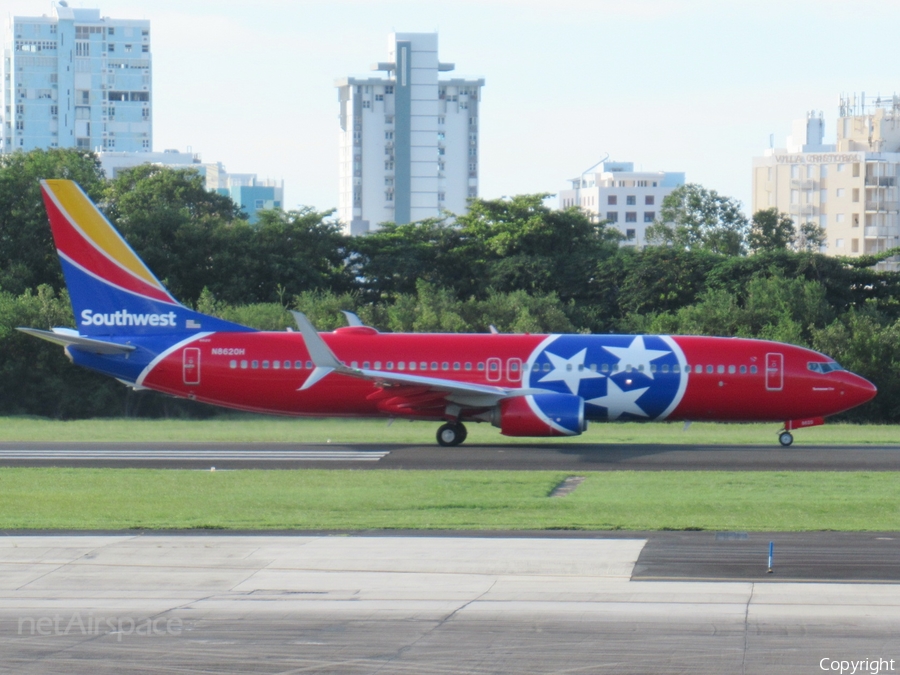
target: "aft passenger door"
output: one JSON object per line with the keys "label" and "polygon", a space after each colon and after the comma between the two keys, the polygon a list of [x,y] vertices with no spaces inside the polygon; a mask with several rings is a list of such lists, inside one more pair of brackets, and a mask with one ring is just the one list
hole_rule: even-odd
{"label": "aft passenger door", "polygon": [[185,348],[183,351],[183,383],[187,385],[196,385],[200,383],[200,348]]}
{"label": "aft passenger door", "polygon": [[766,391],[781,391],[783,387],[784,372],[783,371],[783,354],[779,353],[767,353],[765,365]]}

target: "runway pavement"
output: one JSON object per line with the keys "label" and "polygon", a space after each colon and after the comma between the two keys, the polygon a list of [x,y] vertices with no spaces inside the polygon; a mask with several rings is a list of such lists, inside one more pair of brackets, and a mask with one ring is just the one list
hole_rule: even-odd
{"label": "runway pavement", "polygon": [[574,471],[637,470],[741,470],[900,471],[900,446],[793,446],[786,449],[774,444],[761,446],[641,445],[567,444],[464,446],[453,448],[433,446],[364,444],[216,443],[40,443],[0,442],[0,466],[59,466],[126,467],[218,469],[262,468],[271,469],[328,468],[393,469],[569,470]]}
{"label": "runway pavement", "polygon": [[[556,532],[546,536],[485,536],[157,535],[0,536],[0,672],[31,673],[205,672],[228,673],[773,673],[823,673],[844,660],[878,662],[882,673],[900,669],[900,645],[895,638],[900,619],[900,585],[877,583],[800,583],[793,581],[641,581],[641,566],[670,565],[678,550],[704,549],[713,561],[732,544],[757,543],[736,533],[685,533],[682,543],[640,533],[569,537]],[[822,551],[846,549],[848,543],[828,532],[795,543]],[[892,535],[871,534],[851,542],[858,556],[867,557]]]}

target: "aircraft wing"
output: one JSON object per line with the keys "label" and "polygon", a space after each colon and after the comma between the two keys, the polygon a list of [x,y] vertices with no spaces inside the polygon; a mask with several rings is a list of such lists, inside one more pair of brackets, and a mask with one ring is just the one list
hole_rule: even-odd
{"label": "aircraft wing", "polygon": [[31,328],[17,327],[19,331],[62,346],[73,346],[84,351],[97,354],[118,354],[127,353],[135,350],[135,346],[115,343],[80,336],[77,332],[67,329],[58,328],[51,331],[47,331]]}
{"label": "aircraft wing", "polygon": [[306,317],[301,312],[292,312],[315,368],[300,390],[308,389],[324,377],[333,372],[370,381],[386,388],[396,387],[405,393],[397,392],[399,396],[411,395],[424,400],[431,394],[439,394],[446,401],[467,407],[491,407],[502,399],[533,394],[546,393],[547,390],[536,388],[511,388],[462,382],[440,378],[410,374],[394,371],[380,371],[347,367],[339,361]]}

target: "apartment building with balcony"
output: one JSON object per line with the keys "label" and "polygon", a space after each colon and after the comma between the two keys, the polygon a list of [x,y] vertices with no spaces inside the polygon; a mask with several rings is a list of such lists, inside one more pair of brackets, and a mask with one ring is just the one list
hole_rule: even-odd
{"label": "apartment building with balcony", "polygon": [[[868,101],[863,96],[841,97],[834,144],[824,144],[824,120],[821,113],[809,113],[805,119],[795,121],[786,148],[772,148],[753,160],[752,212],[773,207],[790,216],[798,228],[807,222],[819,225],[826,233],[825,253],[851,257],[880,253],[900,244],[900,97],[878,98]],[[898,261],[893,260],[880,264],[883,269],[899,269]]]}

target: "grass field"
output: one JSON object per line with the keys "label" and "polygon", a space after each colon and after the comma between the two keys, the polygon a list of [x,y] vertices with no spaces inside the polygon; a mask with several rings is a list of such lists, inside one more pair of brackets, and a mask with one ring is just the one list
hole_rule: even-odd
{"label": "grass field", "polygon": [[[27,417],[0,417],[0,441],[230,441],[336,443],[433,444],[437,423],[397,421],[390,425],[384,420],[332,419],[295,419],[247,415],[201,420],[102,419],[70,421],[59,421]],[[620,444],[624,443],[741,445],[746,444],[775,444],[779,424],[730,424],[694,423],[685,431],[681,423],[632,423],[593,424],[583,436],[567,439],[520,439],[501,436],[499,430],[486,424],[470,424],[467,444],[554,443]],[[827,425],[795,431],[795,444],[900,444],[900,427],[887,425]]]}
{"label": "grass field", "polygon": [[548,529],[633,530],[683,529],[769,531],[840,530],[900,531],[900,486],[898,473],[774,472],[617,472],[587,473],[583,484],[566,497],[548,497],[553,487],[569,474],[563,472],[393,471],[220,471],[0,468],[0,529],[38,528],[85,529],[169,528],[326,529]]}

